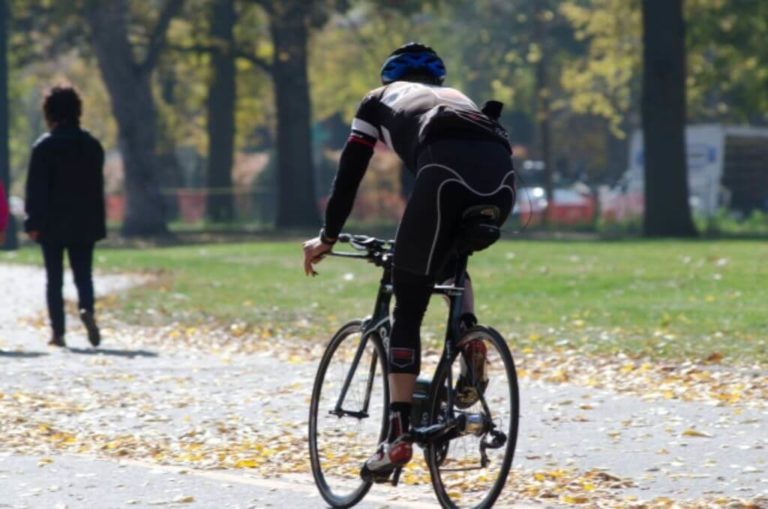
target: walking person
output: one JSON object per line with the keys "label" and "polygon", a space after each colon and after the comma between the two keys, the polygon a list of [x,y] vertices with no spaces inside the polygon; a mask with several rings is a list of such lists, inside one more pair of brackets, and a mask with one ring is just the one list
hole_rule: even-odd
{"label": "walking person", "polygon": [[56,86],[46,95],[43,105],[44,116],[49,129],[33,146],[26,188],[26,214],[25,230],[31,240],[40,243],[45,263],[47,282],[47,303],[52,333],[49,345],[65,347],[65,317],[62,291],[64,251],[67,253],[77,289],[79,315],[87,330],[89,342],[97,347],[101,340],[94,313],[94,292],[92,278],[93,249],[96,242],[106,237],[103,166],[104,153],[100,142],[79,126],[83,103],[75,89],[64,86]]}

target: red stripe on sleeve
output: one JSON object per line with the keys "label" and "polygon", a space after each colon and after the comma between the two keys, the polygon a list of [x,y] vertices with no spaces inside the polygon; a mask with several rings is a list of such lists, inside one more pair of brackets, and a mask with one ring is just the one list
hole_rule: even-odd
{"label": "red stripe on sleeve", "polygon": [[367,140],[357,136],[352,135],[348,137],[347,142],[350,143],[357,143],[365,145],[370,147],[373,148],[375,147],[375,142]]}

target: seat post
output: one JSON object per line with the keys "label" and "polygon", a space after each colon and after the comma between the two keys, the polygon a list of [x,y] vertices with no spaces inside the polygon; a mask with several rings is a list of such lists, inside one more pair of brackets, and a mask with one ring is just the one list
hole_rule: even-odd
{"label": "seat post", "polygon": [[[447,348],[452,349],[458,339],[458,335],[463,303],[463,297],[464,291],[461,294],[452,296],[449,316],[448,331],[448,343]],[[465,286],[466,280],[466,271],[468,260],[468,254],[459,254],[456,264],[456,272],[454,278],[454,286],[458,288],[462,288],[466,290]]]}

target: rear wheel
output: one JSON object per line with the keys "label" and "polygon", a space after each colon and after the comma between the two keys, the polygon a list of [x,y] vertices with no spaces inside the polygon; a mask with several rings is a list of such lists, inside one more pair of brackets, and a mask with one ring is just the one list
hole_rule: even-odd
{"label": "rear wheel", "polygon": [[[426,446],[426,456],[434,489],[442,507],[483,509],[492,507],[502,490],[509,474],[516,444],[519,415],[519,397],[517,377],[513,359],[504,339],[492,328],[478,327],[472,329],[485,346],[487,357],[487,384],[479,382],[475,385],[484,397],[472,404],[463,403],[461,408],[454,405],[455,418],[471,423],[460,427],[465,430],[449,441],[439,442]],[[430,425],[447,422],[447,399],[444,394],[449,370],[452,378],[454,401],[456,397],[456,388],[461,372],[461,355],[456,355],[452,360],[441,362],[435,377],[433,393],[430,399]]]}
{"label": "rear wheel", "polygon": [[370,489],[371,483],[360,478],[360,469],[364,462],[385,437],[388,400],[388,386],[385,368],[386,357],[381,339],[374,333],[364,337],[360,320],[344,325],[333,337],[321,360],[315,380],[310,407],[309,424],[309,445],[312,471],[317,486],[323,498],[334,508],[350,507],[358,503]]}

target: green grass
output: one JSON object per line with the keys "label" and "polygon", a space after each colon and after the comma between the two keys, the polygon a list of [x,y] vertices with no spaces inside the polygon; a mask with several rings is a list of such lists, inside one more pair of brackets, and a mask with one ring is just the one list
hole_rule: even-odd
{"label": "green grass", "polygon": [[[555,242],[505,241],[472,258],[471,265],[481,321],[495,326],[522,348],[575,348],[589,352],[607,353],[619,351],[661,358],[704,358],[712,352],[721,352],[728,361],[768,363],[768,243],[753,241],[688,241]],[[235,322],[272,328],[311,339],[323,339],[343,321],[369,313],[380,274],[374,266],[342,259],[328,259],[319,266],[320,276],[314,279],[303,276],[299,242],[263,242],[257,243],[145,249],[99,249],[96,266],[106,271],[155,271],[161,276],[158,283],[126,293],[117,304],[122,320],[152,324],[176,321],[192,325],[207,321],[225,325]],[[436,300],[427,315],[426,338],[438,337],[446,308]],[[0,254],[0,261],[39,263],[39,254],[30,248],[13,255]]]}

